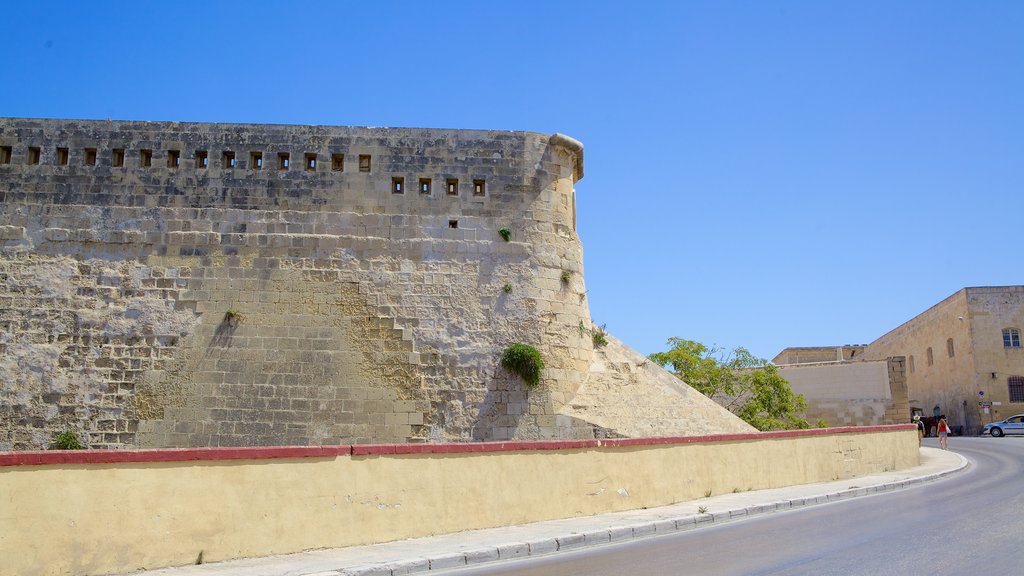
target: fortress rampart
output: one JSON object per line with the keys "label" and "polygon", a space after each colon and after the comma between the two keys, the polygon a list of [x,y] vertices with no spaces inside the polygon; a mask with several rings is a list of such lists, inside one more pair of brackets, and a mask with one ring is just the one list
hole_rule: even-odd
{"label": "fortress rampart", "polygon": [[[92,448],[278,445],[565,438],[585,438],[620,433],[592,398],[584,407],[569,405],[592,376],[594,363],[608,354],[594,349],[583,280],[582,250],[575,228],[575,183],[583,173],[582,145],[568,137],[523,132],[146,122],[0,119],[0,450],[43,448],[62,430],[75,431]],[[542,385],[530,390],[500,367],[501,350],[517,340],[538,347],[546,362]],[[671,394],[699,403],[702,417],[679,413],[702,433],[746,431],[745,425],[673,388]],[[639,363],[622,362],[615,372],[644,380]]]}

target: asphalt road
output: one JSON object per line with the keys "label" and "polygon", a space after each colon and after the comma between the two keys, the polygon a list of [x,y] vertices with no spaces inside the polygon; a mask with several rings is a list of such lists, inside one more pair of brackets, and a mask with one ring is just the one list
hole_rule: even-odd
{"label": "asphalt road", "polygon": [[[956,438],[950,438],[950,448],[968,458],[972,464],[963,474],[917,487],[779,513],[753,517],[703,529],[541,557],[443,572],[452,576],[514,575],[518,576],[729,575],[946,575],[999,576],[1024,574],[1024,438]],[[926,439],[926,445],[936,446],[934,439]]]}

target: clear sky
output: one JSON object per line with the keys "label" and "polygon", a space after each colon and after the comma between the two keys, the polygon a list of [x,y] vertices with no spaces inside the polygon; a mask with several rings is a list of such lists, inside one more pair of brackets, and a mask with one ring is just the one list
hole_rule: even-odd
{"label": "clear sky", "polygon": [[223,2],[10,2],[0,19],[0,116],[500,129],[566,133],[585,143],[586,177],[578,183],[578,227],[584,246],[588,298],[594,320],[642,353],[660,351],[671,336],[748,349],[769,359],[784,347],[869,342],[965,286],[1024,284],[1024,1],[721,1],[625,2],[491,1]]}

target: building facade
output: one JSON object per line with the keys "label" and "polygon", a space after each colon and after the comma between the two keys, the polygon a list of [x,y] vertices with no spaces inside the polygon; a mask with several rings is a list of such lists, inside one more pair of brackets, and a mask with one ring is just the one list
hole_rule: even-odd
{"label": "building facade", "polygon": [[868,359],[878,359],[899,354],[906,357],[910,407],[928,417],[945,414],[950,424],[968,434],[977,433],[984,424],[1024,412],[1024,350],[1021,346],[1021,333],[1024,328],[1024,286],[972,287],[963,289],[869,344],[863,355]]}
{"label": "building facade", "polygon": [[839,364],[888,361],[902,357],[904,361],[908,409],[899,418],[907,422],[916,412],[930,422],[943,413],[956,432],[967,434],[977,433],[984,424],[1024,412],[1024,350],[1020,337],[1024,327],[1024,286],[966,287],[865,346],[787,348],[774,359],[777,364],[807,365],[843,358],[848,362],[825,363],[816,374],[783,370],[784,375],[792,374],[797,383],[794,388],[810,399],[820,396],[836,402],[836,381],[845,385],[845,406],[865,396],[864,391],[877,387],[876,379],[848,380],[837,372]]}

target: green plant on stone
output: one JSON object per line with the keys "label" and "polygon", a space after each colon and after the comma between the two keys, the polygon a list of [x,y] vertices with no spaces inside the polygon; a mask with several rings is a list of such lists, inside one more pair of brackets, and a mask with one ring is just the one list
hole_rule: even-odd
{"label": "green plant on stone", "polygon": [[560,277],[562,282],[568,284],[572,277],[572,272],[568,270],[563,270],[561,273]]}
{"label": "green plant on stone", "polygon": [[708,508],[705,506],[699,506],[698,509],[698,513],[701,514],[705,514],[708,512]]}
{"label": "green plant on stone", "polygon": [[53,448],[59,450],[79,450],[84,449],[76,434],[70,431],[65,431],[56,436],[53,444]]}
{"label": "green plant on stone", "polygon": [[224,316],[224,322],[232,326],[235,326],[242,322],[243,317],[241,313],[234,309],[229,309]]}
{"label": "green plant on stone", "polygon": [[712,495],[712,491],[711,489],[707,489],[704,493],[704,497],[709,497]]}
{"label": "green plant on stone", "polygon": [[511,231],[508,227],[504,227],[498,230],[499,235],[507,242],[511,240]]}
{"label": "green plant on stone", "polygon": [[605,324],[592,330],[592,343],[595,348],[600,348],[605,346],[608,344],[607,333],[605,329]]}
{"label": "green plant on stone", "polygon": [[503,367],[522,378],[529,386],[537,386],[540,381],[540,374],[544,367],[544,363],[539,351],[535,348],[526,344],[514,343],[505,350],[501,362]]}
{"label": "green plant on stone", "polygon": [[503,287],[503,289],[504,293],[508,294],[512,293],[513,289],[513,287],[511,283],[506,283]]}

